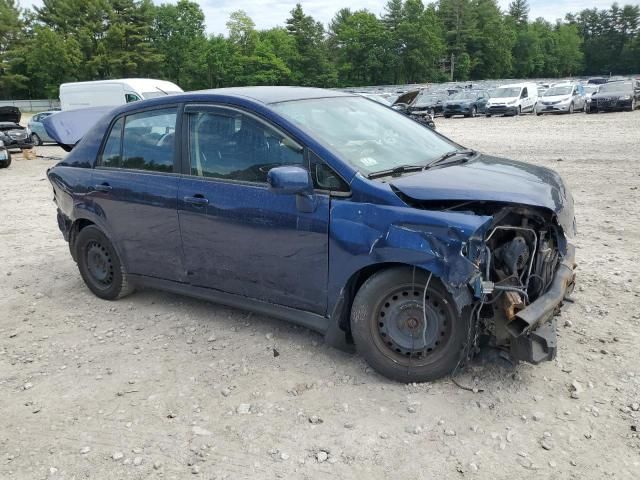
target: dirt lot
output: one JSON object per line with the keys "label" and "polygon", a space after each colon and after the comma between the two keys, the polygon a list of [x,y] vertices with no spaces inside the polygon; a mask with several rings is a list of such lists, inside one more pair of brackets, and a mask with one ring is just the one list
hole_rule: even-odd
{"label": "dirt lot", "polygon": [[[0,171],[0,430],[0,479],[275,478],[546,478],[640,478],[640,376],[640,111],[629,113],[543,117],[437,120],[440,131],[469,147],[558,169],[574,192],[578,221],[579,284],[574,302],[561,313],[558,360],[537,366],[474,365],[460,376],[460,382],[484,391],[475,393],[457,388],[450,380],[410,386],[391,383],[369,370],[362,359],[324,346],[319,335],[281,322],[200,301],[147,290],[113,303],[98,300],[84,286],[55,222],[55,209],[45,171],[53,159],[22,160],[17,154],[10,169]],[[62,150],[42,146],[38,154],[61,158]]]}

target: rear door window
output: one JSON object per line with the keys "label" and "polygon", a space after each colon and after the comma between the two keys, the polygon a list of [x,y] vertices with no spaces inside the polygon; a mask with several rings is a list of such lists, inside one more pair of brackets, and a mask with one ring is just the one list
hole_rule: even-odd
{"label": "rear door window", "polygon": [[175,143],[177,107],[137,113],[118,119],[114,124],[105,144],[101,158],[100,165],[106,167],[162,172],[169,173],[174,171]]}

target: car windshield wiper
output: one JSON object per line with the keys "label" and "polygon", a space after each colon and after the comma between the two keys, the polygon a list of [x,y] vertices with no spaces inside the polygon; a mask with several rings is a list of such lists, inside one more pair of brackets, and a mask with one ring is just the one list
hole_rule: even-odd
{"label": "car windshield wiper", "polygon": [[[469,149],[463,149],[461,150],[453,150],[446,153],[436,159],[432,161],[426,165],[425,169],[435,166],[453,162],[468,161],[470,157],[476,154],[477,152],[473,150]],[[454,160],[450,160],[456,157],[463,157],[461,158],[457,158]]]}
{"label": "car windshield wiper", "polygon": [[399,176],[405,173],[419,171],[425,169],[425,165],[400,165],[402,166],[395,167],[391,169],[387,169],[371,173],[367,175],[367,178],[372,179],[384,177],[389,176]]}

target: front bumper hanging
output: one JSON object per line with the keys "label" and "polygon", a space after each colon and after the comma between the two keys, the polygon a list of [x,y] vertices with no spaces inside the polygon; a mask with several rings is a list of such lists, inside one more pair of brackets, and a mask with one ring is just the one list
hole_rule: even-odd
{"label": "front bumper hanging", "polygon": [[572,293],[575,282],[575,249],[574,245],[567,245],[567,253],[559,266],[549,289],[531,304],[516,314],[514,319],[507,326],[507,330],[511,338],[511,354],[516,359],[535,364],[555,358],[556,350],[556,323],[553,317],[562,304],[565,298]]}

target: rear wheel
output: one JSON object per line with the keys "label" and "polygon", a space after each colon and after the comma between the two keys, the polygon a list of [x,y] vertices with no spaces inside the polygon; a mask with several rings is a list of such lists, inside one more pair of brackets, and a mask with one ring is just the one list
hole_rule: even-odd
{"label": "rear wheel", "polygon": [[79,270],[86,285],[95,295],[103,299],[112,300],[124,297],[134,290],[128,280],[126,270],[112,244],[100,229],[94,226],[87,226],[80,231],[75,241],[76,255]]}
{"label": "rear wheel", "polygon": [[[452,372],[461,359],[468,334],[468,311],[459,316],[450,295],[436,278],[429,279],[428,273],[407,267],[398,267],[376,273],[365,282],[357,293],[352,306],[351,317],[352,334],[358,351],[375,371],[391,379],[404,382],[421,382],[435,380]],[[424,290],[429,280],[426,296]]]}
{"label": "rear wheel", "polygon": [[634,111],[636,108],[636,101],[634,97],[631,102],[631,105],[629,111]]}

